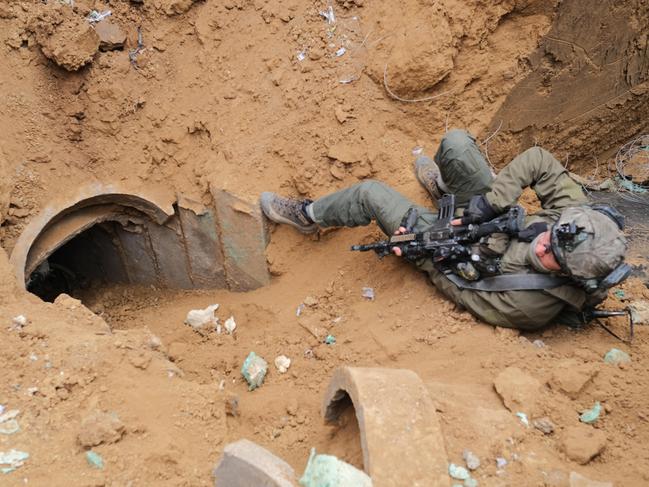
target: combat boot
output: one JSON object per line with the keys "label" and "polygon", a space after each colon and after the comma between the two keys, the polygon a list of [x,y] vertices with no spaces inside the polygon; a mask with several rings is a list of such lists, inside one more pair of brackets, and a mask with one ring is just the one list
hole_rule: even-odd
{"label": "combat boot", "polygon": [[438,165],[429,157],[421,155],[415,161],[415,174],[417,179],[420,183],[429,193],[435,202],[443,196],[443,191],[439,188],[438,181],[440,178],[440,171]]}
{"label": "combat boot", "polygon": [[277,223],[281,223],[291,225],[299,231],[305,234],[315,233],[318,229],[317,225],[307,214],[306,207],[313,202],[307,199],[301,200],[284,197],[272,192],[265,192],[261,194],[260,201],[261,207],[265,215],[271,220]]}

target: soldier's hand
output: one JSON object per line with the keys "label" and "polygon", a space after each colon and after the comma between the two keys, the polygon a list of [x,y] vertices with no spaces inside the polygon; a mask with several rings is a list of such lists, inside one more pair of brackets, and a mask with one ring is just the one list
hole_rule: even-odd
{"label": "soldier's hand", "polygon": [[[405,227],[401,226],[399,229],[394,232],[394,235],[400,235],[406,233],[407,229]],[[401,248],[397,247],[392,247],[392,252],[397,256],[402,256],[402,252]]]}

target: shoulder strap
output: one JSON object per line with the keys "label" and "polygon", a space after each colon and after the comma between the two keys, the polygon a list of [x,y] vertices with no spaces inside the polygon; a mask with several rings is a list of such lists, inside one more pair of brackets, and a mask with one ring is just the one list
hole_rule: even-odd
{"label": "shoulder strap", "polygon": [[520,274],[506,274],[489,277],[474,281],[468,281],[453,273],[443,274],[460,289],[495,292],[521,290],[545,290],[555,288],[569,283],[571,279],[545,274],[536,273]]}

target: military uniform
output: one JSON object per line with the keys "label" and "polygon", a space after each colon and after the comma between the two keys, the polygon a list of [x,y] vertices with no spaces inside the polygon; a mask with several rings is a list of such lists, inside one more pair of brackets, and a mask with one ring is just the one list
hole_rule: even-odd
{"label": "military uniform", "polygon": [[[473,137],[464,131],[454,130],[446,134],[435,156],[441,175],[439,185],[444,192],[453,193],[459,205],[465,205],[473,195],[486,193],[486,198],[495,210],[502,211],[516,203],[523,189],[529,186],[535,191],[542,205],[542,210],[526,218],[525,225],[537,222],[555,223],[566,207],[585,204],[587,200],[580,187],[570,177],[562,165],[548,152],[538,147],[529,149],[518,156],[494,178]],[[494,325],[529,330],[545,326],[565,310],[580,310],[589,301],[586,293],[579,286],[565,285],[546,290],[480,291],[459,288],[433,266],[431,259],[421,259],[416,265],[428,274],[432,282],[441,292],[479,318]],[[367,225],[374,219],[385,234],[390,236],[398,229],[404,216],[411,207],[418,207],[419,215],[414,231],[424,231],[435,222],[437,215],[429,209],[415,205],[405,197],[382,183],[369,180],[316,200],[312,205],[313,220],[321,227]],[[498,252],[502,254],[500,267],[503,274],[539,273],[530,260],[530,243],[510,239]],[[498,247],[498,242],[494,240],[494,248]]]}

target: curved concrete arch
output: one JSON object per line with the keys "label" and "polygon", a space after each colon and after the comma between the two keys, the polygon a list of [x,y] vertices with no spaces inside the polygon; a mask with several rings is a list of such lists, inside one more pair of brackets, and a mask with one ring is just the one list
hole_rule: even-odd
{"label": "curved concrete arch", "polygon": [[[32,219],[19,238],[12,252],[10,261],[19,284],[25,286],[26,278],[39,264],[56,250],[76,235],[98,223],[116,218],[119,211],[125,208],[132,208],[144,214],[157,224],[162,224],[174,215],[175,193],[158,189],[133,193],[118,185],[93,183],[82,188],[72,197],[51,203]],[[56,225],[55,234],[48,232]]]}
{"label": "curved concrete arch", "polygon": [[402,369],[339,367],[333,374],[322,403],[322,413],[326,421],[335,421],[351,401],[359,424],[360,436],[365,472],[371,476],[373,484],[378,487],[384,486],[405,485],[416,487],[448,487],[450,483],[447,471],[447,455],[441,429],[434,406],[426,388],[417,374],[410,370]]}

